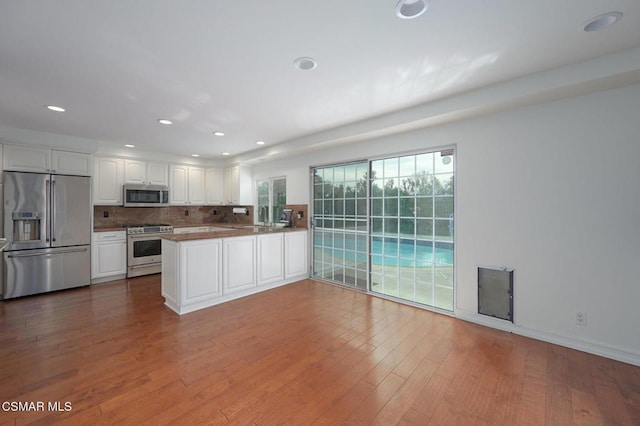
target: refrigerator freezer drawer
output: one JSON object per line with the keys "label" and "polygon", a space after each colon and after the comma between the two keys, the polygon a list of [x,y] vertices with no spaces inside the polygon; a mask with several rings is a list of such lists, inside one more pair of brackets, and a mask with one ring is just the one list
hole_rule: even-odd
{"label": "refrigerator freezer drawer", "polygon": [[4,299],[6,299],[82,286],[90,285],[90,246],[82,246],[48,249],[31,250],[4,252],[5,274]]}

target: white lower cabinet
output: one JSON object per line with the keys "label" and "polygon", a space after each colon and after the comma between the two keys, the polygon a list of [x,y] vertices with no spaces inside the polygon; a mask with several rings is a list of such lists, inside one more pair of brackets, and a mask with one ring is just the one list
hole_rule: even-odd
{"label": "white lower cabinet", "polygon": [[308,278],[306,245],[307,237],[306,231],[288,231],[254,235],[220,238],[207,238],[192,240],[178,241],[162,239],[162,295],[165,299],[165,305],[180,315],[214,305]]}
{"label": "white lower cabinet", "polygon": [[127,261],[126,256],[127,244],[125,231],[115,231],[111,232],[94,232],[92,236],[92,256],[91,274],[92,282],[100,282],[123,278],[126,274],[126,265]]}
{"label": "white lower cabinet", "polygon": [[285,247],[284,253],[285,261],[285,273],[284,278],[287,279],[298,276],[308,274],[307,234],[306,230],[304,231],[284,233]]}
{"label": "white lower cabinet", "polygon": [[284,280],[284,269],[283,246],[284,241],[282,232],[272,234],[257,235],[257,257],[256,261],[257,273],[257,285],[260,286]]}
{"label": "white lower cabinet", "polygon": [[256,286],[255,262],[256,248],[256,237],[252,235],[251,236],[227,238],[223,238],[223,292],[226,294],[246,290]]}
{"label": "white lower cabinet", "polygon": [[199,301],[204,298],[217,297],[222,294],[222,270],[221,266],[222,242],[220,239],[212,243],[205,243],[202,241],[195,241],[182,247],[180,254],[182,262],[185,266],[181,271],[185,281],[194,283],[187,288],[181,299],[186,303],[191,303]]}

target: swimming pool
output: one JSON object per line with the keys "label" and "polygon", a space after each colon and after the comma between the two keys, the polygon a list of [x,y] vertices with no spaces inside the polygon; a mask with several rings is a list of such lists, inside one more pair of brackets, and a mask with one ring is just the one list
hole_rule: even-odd
{"label": "swimming pool", "polygon": [[[446,265],[453,265],[454,257],[453,243],[437,242],[435,244],[431,241],[386,237],[371,237],[371,260],[373,265],[412,267],[431,266],[435,264]],[[324,238],[324,244],[321,248],[327,257],[332,257],[336,260],[344,258],[346,262],[363,263],[367,261],[366,253],[364,253],[366,240],[359,240],[359,251],[355,251],[355,240],[336,238],[329,244],[329,238]]]}
{"label": "swimming pool", "polygon": [[442,264],[453,265],[454,254],[453,249],[453,244],[436,242],[434,247],[433,242],[429,241],[376,237],[373,236],[371,246],[371,256],[373,265],[400,266],[430,266],[434,264]]}

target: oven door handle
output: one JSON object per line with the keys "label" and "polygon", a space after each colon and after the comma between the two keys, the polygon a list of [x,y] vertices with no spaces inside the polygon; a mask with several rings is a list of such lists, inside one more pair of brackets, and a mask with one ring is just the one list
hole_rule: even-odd
{"label": "oven door handle", "polygon": [[131,234],[133,235],[128,235],[128,238],[134,240],[146,240],[161,239],[160,234],[137,234],[135,235]]}

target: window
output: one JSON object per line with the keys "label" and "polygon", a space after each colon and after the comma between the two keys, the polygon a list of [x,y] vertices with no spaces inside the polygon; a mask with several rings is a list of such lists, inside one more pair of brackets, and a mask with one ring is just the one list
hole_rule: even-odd
{"label": "window", "polygon": [[256,181],[256,197],[257,203],[256,207],[255,222],[258,223],[271,222],[271,223],[279,221],[281,215],[286,203],[286,177],[261,180]]}

